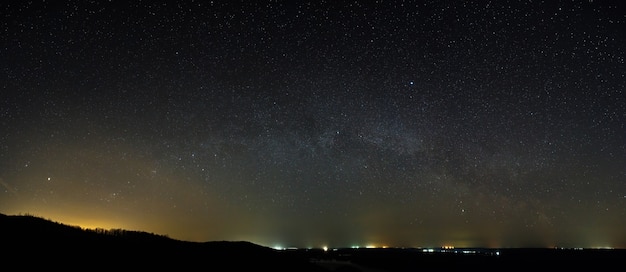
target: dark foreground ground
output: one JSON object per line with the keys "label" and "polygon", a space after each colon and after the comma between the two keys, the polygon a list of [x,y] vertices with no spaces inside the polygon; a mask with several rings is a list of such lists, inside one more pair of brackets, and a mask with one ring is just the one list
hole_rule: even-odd
{"label": "dark foreground ground", "polygon": [[336,251],[318,254],[322,256],[311,260],[321,260],[320,263],[330,260],[334,260],[338,263],[353,264],[361,270],[345,270],[349,271],[423,271],[427,269],[435,269],[443,271],[458,271],[466,269],[478,269],[490,271],[506,271],[510,270],[517,271],[541,271],[547,269],[556,269],[560,271],[565,269],[577,271],[590,269],[594,271],[604,269],[621,270],[626,263],[626,250],[620,249],[557,249],[535,248],[485,249],[465,249],[443,250],[432,252],[426,252],[422,249],[340,249]]}
{"label": "dark foreground ground", "polygon": [[163,236],[142,232],[119,230],[86,230],[53,222],[32,216],[9,216],[0,214],[0,246],[2,250],[0,269],[8,268],[26,271],[45,269],[80,271],[102,271],[106,270],[125,271],[133,270],[218,271],[328,271],[421,271],[434,269],[448,271],[471,269],[496,270],[593,269],[621,269],[626,263],[626,249],[537,249],[527,248],[505,249],[460,249],[446,250],[434,249],[433,253],[418,248],[401,249],[397,248],[379,249],[336,249],[325,251],[320,249],[276,250],[247,242],[220,241],[200,243],[180,241]]}

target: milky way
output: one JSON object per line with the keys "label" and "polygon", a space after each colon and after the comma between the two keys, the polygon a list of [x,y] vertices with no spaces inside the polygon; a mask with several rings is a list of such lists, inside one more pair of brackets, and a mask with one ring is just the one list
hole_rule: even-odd
{"label": "milky way", "polygon": [[626,111],[625,76],[626,10],[618,1],[485,1],[446,3],[440,1],[314,2],[160,1],[148,2],[109,1],[52,3],[35,1],[0,4],[2,14],[0,126],[0,213],[32,214],[83,227],[123,228],[147,231],[191,241],[246,240],[269,246],[460,246],[519,247],[523,246],[626,247]]}

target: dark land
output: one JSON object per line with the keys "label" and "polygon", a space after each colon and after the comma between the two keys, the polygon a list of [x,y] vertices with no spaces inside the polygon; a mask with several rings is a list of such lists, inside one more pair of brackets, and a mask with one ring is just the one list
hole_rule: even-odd
{"label": "dark land", "polygon": [[278,250],[244,241],[224,241],[194,242],[182,241],[151,233],[118,229],[84,229],[29,215],[0,215],[0,244],[2,248],[2,267],[22,270],[45,269],[80,270],[147,270],[151,269],[184,271],[188,270],[201,271],[380,271],[419,271],[429,269],[450,270],[473,269],[493,270],[548,269],[615,269],[623,266],[626,261],[626,249],[501,248],[426,249],[416,248],[392,248],[360,249],[342,248],[325,251],[321,249],[294,249]]}

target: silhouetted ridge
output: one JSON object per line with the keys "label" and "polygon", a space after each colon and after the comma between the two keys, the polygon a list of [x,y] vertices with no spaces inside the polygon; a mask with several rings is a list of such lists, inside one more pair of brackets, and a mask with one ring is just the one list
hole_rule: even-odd
{"label": "silhouetted ridge", "polygon": [[288,256],[270,248],[244,241],[223,241],[195,242],[181,241],[164,236],[146,232],[117,229],[108,230],[100,229],[85,229],[60,223],[30,215],[8,215],[0,214],[0,244],[4,250],[3,260],[10,260],[19,264],[19,268],[25,270],[38,268],[45,269],[57,268],[66,270],[119,269],[176,269],[177,271],[204,267],[208,270],[225,269],[229,270],[264,271],[269,269],[281,271],[325,271],[304,258]]}
{"label": "silhouetted ridge", "polygon": [[224,241],[190,242],[173,239],[166,236],[139,231],[131,231],[118,229],[108,230],[100,229],[88,230],[55,222],[30,215],[0,215],[0,246],[3,250],[2,264],[15,270],[55,269],[83,271],[90,270],[167,270],[183,271],[188,270],[231,271],[416,271],[429,269],[448,270],[466,270],[474,268],[497,271],[512,269],[517,270],[544,269],[549,266],[577,269],[591,265],[598,270],[611,269],[626,260],[626,249],[561,249],[537,248],[471,249],[477,254],[464,254],[462,250],[452,250],[432,251],[415,248],[361,249],[342,248],[325,251],[321,249],[301,249],[277,250],[245,241]]}

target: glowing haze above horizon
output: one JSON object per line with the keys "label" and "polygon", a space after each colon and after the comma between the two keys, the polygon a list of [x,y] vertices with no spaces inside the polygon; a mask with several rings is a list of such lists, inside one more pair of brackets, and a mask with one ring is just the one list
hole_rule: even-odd
{"label": "glowing haze above horizon", "polygon": [[2,15],[0,57],[2,74],[0,100],[0,213],[29,214],[88,228],[118,228],[151,232],[189,241],[244,240],[268,246],[301,247],[395,246],[412,247],[450,246],[465,247],[626,247],[626,49],[626,11],[617,1],[297,1],[11,1],[0,4]]}

